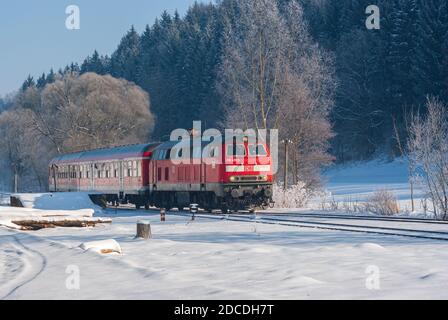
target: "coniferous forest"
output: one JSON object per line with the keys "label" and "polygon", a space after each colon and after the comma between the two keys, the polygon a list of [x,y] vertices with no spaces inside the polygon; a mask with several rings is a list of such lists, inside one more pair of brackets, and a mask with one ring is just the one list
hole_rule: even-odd
{"label": "coniferous forest", "polygon": [[[444,101],[448,101],[448,3],[443,0],[317,0],[301,0],[305,19],[312,37],[324,49],[333,55],[337,84],[332,118],[335,135],[332,145],[332,153],[340,160],[368,158],[379,152],[397,153],[393,122],[404,135],[404,115],[412,109],[422,109],[427,95],[437,96]],[[216,4],[194,4],[183,17],[165,13],[152,25],[148,25],[142,34],[138,34],[133,27],[126,33],[111,56],[103,55],[95,51],[80,64],[72,63],[59,71],[75,70],[81,73],[90,72],[108,74],[134,82],[150,93],[152,110],[158,118],[164,117],[164,121],[157,122],[154,132],[160,137],[167,135],[174,128],[188,128],[194,119],[203,119],[208,127],[218,126],[224,114],[215,85],[222,53],[222,42],[225,25],[222,12],[231,1],[223,1]],[[381,10],[381,30],[368,30],[365,26],[365,8],[374,2]],[[36,86],[43,86],[54,79],[54,72],[50,72],[36,79]],[[24,88],[32,83],[29,79],[24,84]]]}
{"label": "coniferous forest", "polygon": [[[247,20],[260,18],[259,26],[267,21],[270,31],[262,34],[273,47],[287,47],[288,52],[277,52],[282,70],[298,83],[307,82],[307,95],[310,103],[322,106],[322,110],[313,113],[314,118],[328,119],[329,127],[322,123],[318,125],[324,133],[311,135],[307,139],[326,139],[319,146],[328,150],[328,155],[318,154],[321,163],[327,163],[332,158],[340,162],[370,158],[381,155],[391,157],[398,156],[407,138],[407,119],[411,114],[425,113],[425,103],[429,97],[435,97],[444,103],[448,103],[448,1],[441,0],[297,0],[300,7],[293,16],[292,0],[266,1],[274,3],[276,15],[258,12],[256,7],[251,14],[239,4],[246,1],[224,0],[211,3],[197,3],[191,6],[185,15],[163,13],[155,22],[139,34],[132,25],[112,54],[107,55],[95,50],[80,63],[72,62],[58,70],[50,70],[38,77],[30,76],[24,81],[20,93],[31,87],[41,90],[66,73],[110,75],[115,78],[122,78],[137,85],[149,94],[151,111],[155,118],[154,127],[148,137],[154,140],[167,139],[174,128],[190,128],[193,120],[201,120],[204,126],[221,128],[233,117],[229,112],[230,105],[237,100],[235,86],[229,85],[229,63],[234,64],[245,54],[243,46],[233,50],[235,43],[245,44],[252,40]],[[366,28],[366,8],[373,4],[380,8],[380,28],[373,30]],[[0,111],[14,104],[7,98],[0,101]],[[295,92],[302,90],[300,85],[289,89]],[[307,154],[314,151],[315,147],[304,149]],[[279,104],[288,104],[291,100],[282,99]],[[282,57],[293,57],[287,64]],[[287,29],[287,38],[282,36]]]}

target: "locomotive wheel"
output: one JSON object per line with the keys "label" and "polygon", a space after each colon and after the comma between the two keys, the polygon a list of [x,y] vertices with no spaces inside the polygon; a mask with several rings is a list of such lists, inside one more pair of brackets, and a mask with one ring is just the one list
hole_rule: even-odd
{"label": "locomotive wheel", "polygon": [[222,206],[221,209],[222,214],[227,214],[229,210],[228,210],[227,206]]}
{"label": "locomotive wheel", "polygon": [[144,210],[149,210],[150,206],[149,203],[146,203],[144,207],[146,209]]}
{"label": "locomotive wheel", "polygon": [[141,205],[137,204],[135,204],[135,206],[136,210],[137,210],[141,209]]}

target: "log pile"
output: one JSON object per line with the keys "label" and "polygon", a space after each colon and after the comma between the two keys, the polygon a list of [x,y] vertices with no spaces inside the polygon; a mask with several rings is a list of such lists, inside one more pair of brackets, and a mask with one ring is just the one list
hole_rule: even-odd
{"label": "log pile", "polygon": [[102,219],[98,219],[96,220],[54,220],[56,221],[48,220],[21,220],[13,221],[11,222],[19,226],[21,230],[30,231],[34,231],[46,228],[65,227],[94,227],[98,224],[106,223],[110,223],[113,221]]}

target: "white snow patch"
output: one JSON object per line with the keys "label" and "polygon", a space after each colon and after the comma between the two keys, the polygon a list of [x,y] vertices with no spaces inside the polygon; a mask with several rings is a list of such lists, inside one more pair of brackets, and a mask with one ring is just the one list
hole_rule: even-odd
{"label": "white snow patch", "polygon": [[95,241],[83,243],[80,246],[80,248],[86,251],[89,250],[95,252],[104,254],[109,253],[117,253],[121,254],[122,250],[118,242],[113,239],[107,239],[109,240]]}
{"label": "white snow patch", "polygon": [[101,208],[93,203],[89,197],[89,193],[83,192],[62,192],[60,193],[32,193],[28,194],[24,193],[16,194],[12,195],[19,198],[25,208],[30,208],[48,210],[69,210],[92,209],[96,212],[101,212]]}
{"label": "white snow patch", "polygon": [[4,226],[15,229],[20,229],[20,227],[12,222],[15,221],[37,221],[35,222],[44,221],[48,222],[63,221],[75,221],[79,220],[86,221],[110,221],[110,218],[94,218],[94,209],[72,210],[43,210],[27,208],[6,207],[0,206],[0,226]]}
{"label": "white snow patch", "polygon": [[380,252],[385,250],[387,249],[378,244],[374,243],[364,243],[356,245],[356,247],[367,251]]}

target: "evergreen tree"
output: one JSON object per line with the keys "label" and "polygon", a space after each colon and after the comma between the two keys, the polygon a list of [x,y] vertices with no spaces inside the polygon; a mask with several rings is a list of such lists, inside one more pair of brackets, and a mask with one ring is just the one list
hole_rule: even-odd
{"label": "evergreen tree", "polygon": [[30,75],[29,74],[27,78],[22,85],[21,89],[23,92],[27,90],[27,89],[36,85],[36,84],[33,77]]}
{"label": "evergreen tree", "polygon": [[137,82],[137,65],[138,59],[140,52],[140,38],[133,25],[128,32],[122,39],[116,50],[112,55],[111,60],[111,73],[114,77],[127,79],[127,80]]}
{"label": "evergreen tree", "polygon": [[46,83],[47,83],[46,80],[46,76],[44,72],[41,76],[41,77],[38,78],[36,86],[40,89],[45,87]]}
{"label": "evergreen tree", "polygon": [[447,85],[448,77],[448,71],[446,61],[448,30],[448,3],[444,0],[420,0],[419,3],[420,8],[417,21],[418,29],[418,37],[416,45],[416,68],[415,73],[418,78],[418,82],[415,88],[422,102],[426,95],[431,95],[438,96],[448,102],[448,89]]}
{"label": "evergreen tree", "polygon": [[55,81],[55,74],[52,68],[49,73],[46,77],[46,82],[47,84],[52,83]]}
{"label": "evergreen tree", "polygon": [[89,56],[85,59],[81,66],[79,71],[80,73],[93,72],[102,75],[104,75],[110,72],[109,69],[110,59],[106,56],[100,56],[96,49],[90,58],[90,56]]}

